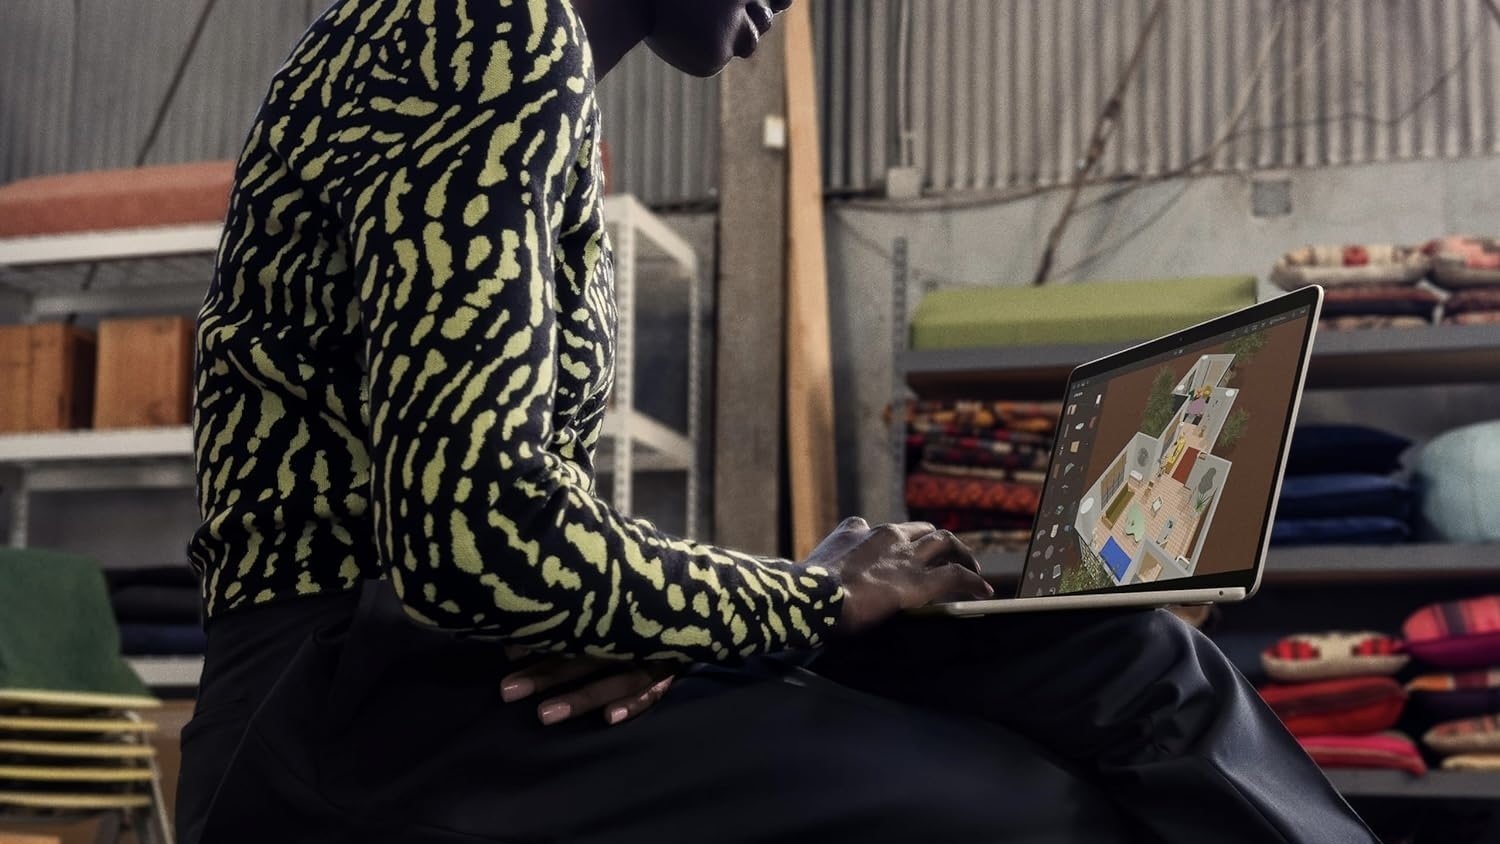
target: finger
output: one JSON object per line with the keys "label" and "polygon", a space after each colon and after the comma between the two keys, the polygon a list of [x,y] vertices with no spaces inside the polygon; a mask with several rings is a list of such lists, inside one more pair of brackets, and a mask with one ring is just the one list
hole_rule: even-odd
{"label": "finger", "polygon": [[505,676],[501,682],[502,701],[513,702],[554,687],[600,671],[603,666],[600,661],[588,658],[570,658],[556,657]]}
{"label": "finger", "polygon": [[837,530],[842,531],[868,531],[870,528],[868,522],[864,519],[858,516],[854,516],[844,519],[839,525]]}
{"label": "finger", "polygon": [[634,696],[612,703],[605,708],[605,716],[607,723],[614,725],[637,716],[657,703],[671,686],[674,678],[668,677],[654,684],[644,691]]}
{"label": "finger", "polygon": [[542,722],[549,725],[599,709],[613,701],[624,699],[641,693],[663,678],[659,671],[646,668],[632,668],[598,679],[570,692],[545,701],[537,708]]}
{"label": "finger", "polygon": [[933,533],[936,529],[934,525],[928,522],[915,521],[894,524],[894,528],[901,533],[907,542],[913,542],[922,537]]}
{"label": "finger", "polygon": [[936,529],[932,524],[925,522],[885,523],[874,529],[868,535],[869,539],[891,546],[909,544],[924,536],[932,533]]}
{"label": "finger", "polygon": [[977,574],[980,570],[979,562],[973,552],[947,529],[930,533],[922,537],[914,543],[913,556],[915,561],[927,567],[950,564],[956,564]]}
{"label": "finger", "polygon": [[929,602],[950,598],[958,599],[981,600],[993,597],[994,593],[993,587],[978,574],[957,564],[949,564],[933,570],[927,581],[933,590],[927,597]]}

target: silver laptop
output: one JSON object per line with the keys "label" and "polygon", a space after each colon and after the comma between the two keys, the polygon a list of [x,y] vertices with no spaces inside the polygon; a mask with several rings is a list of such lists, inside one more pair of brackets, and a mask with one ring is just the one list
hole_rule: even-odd
{"label": "silver laptop", "polygon": [[1248,599],[1259,587],[1286,461],[1322,303],[1323,289],[1314,285],[1077,367],[1069,377],[1055,445],[1016,598],[942,603],[926,611],[961,616],[1120,606],[1158,606],[1230,602]]}

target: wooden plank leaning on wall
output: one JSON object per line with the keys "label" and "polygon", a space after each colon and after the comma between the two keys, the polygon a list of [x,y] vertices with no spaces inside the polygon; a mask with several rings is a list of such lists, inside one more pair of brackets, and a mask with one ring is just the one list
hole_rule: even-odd
{"label": "wooden plank leaning on wall", "polygon": [[793,553],[803,559],[833,527],[837,517],[836,449],[833,382],[830,340],[827,266],[823,211],[821,156],[811,4],[803,0],[784,13],[788,137],[786,346],[787,448]]}

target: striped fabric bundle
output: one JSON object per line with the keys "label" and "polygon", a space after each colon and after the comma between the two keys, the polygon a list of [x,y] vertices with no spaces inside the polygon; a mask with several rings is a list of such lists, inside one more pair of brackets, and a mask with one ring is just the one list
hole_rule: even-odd
{"label": "striped fabric bundle", "polygon": [[1409,660],[1401,640],[1375,631],[1294,634],[1280,640],[1260,654],[1264,669],[1277,683],[1262,686],[1261,695],[1319,764],[1325,768],[1379,768],[1405,771],[1416,776],[1426,772],[1426,764],[1411,738],[1393,730],[1405,710],[1408,694],[1391,676],[1401,670]]}
{"label": "striped fabric bundle", "polygon": [[1393,675],[1405,667],[1409,659],[1400,640],[1380,633],[1366,631],[1353,633],[1339,632],[1295,635],[1282,639],[1262,654],[1262,664],[1269,676],[1280,682],[1303,682],[1344,677]]}
{"label": "striped fabric bundle", "polygon": [[1024,548],[1037,509],[1061,407],[1058,403],[959,400],[948,402],[913,402],[906,414],[907,473],[904,498],[911,518],[953,531],[974,548]]}

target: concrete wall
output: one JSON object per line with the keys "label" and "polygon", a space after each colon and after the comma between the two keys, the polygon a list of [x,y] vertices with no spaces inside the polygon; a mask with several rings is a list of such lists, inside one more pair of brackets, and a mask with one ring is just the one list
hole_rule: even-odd
{"label": "concrete wall", "polygon": [[[1279,254],[1304,243],[1349,241],[1415,243],[1443,233],[1500,233],[1500,157],[1456,161],[1387,164],[1263,174],[1257,179],[1289,179],[1292,209],[1285,215],[1263,219],[1252,214],[1252,182],[1245,176],[1217,176],[1149,185],[1112,200],[1104,199],[1119,188],[1087,191],[1055,263],[1060,281],[1115,280],[1207,274],[1255,274],[1263,279]],[[828,219],[835,366],[838,388],[842,511],[882,520],[898,515],[890,506],[892,479],[883,412],[892,395],[892,241],[900,235],[909,238],[913,306],[923,290],[951,284],[1016,284],[1030,279],[1065,196],[1056,192],[1008,203],[945,209],[910,205],[858,203],[829,206]],[[1500,417],[1500,398],[1484,387],[1317,391],[1304,403],[1303,420],[1366,419],[1419,439],[1464,422]]]}

